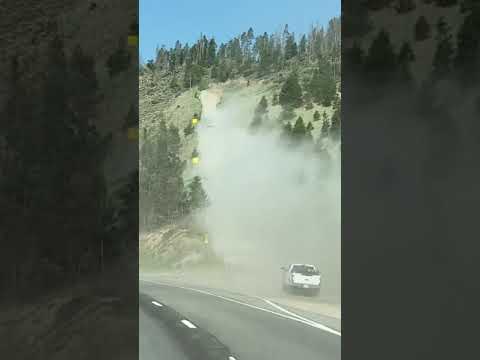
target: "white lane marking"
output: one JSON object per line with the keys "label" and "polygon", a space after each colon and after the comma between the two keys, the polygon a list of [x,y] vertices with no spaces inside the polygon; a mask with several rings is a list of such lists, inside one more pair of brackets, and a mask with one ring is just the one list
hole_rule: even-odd
{"label": "white lane marking", "polygon": [[229,360],[236,360],[233,356],[229,356],[228,359]]}
{"label": "white lane marking", "polygon": [[310,319],[305,318],[282,307],[271,301],[267,299],[261,299],[264,301],[268,304],[275,308],[288,314],[292,316],[294,316],[302,320],[310,322],[322,327],[323,327],[323,330],[327,331],[336,335],[341,336],[340,332],[336,330],[316,322]]}
{"label": "white lane marking", "polygon": [[195,329],[197,327],[194,324],[189,321],[185,319],[180,321],[186,326],[191,329]]}
{"label": "white lane marking", "polygon": [[163,307],[164,306],[156,301],[152,301],[152,304],[159,307]]}
{"label": "white lane marking", "polygon": [[202,290],[186,287],[156,282],[148,280],[141,280],[144,282],[150,283],[152,284],[177,288],[188,290],[219,298],[223,300],[231,302],[251,308],[262,311],[279,316],[280,317],[288,319],[305,324],[306,325],[329,332],[338,336],[342,336],[340,332],[333,330],[321,324],[317,323],[313,321],[306,321],[299,318],[287,315],[250,304],[244,302],[229,298]]}

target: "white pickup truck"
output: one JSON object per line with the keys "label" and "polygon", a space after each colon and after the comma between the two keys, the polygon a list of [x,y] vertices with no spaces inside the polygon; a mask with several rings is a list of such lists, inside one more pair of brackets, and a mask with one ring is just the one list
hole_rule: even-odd
{"label": "white pickup truck", "polygon": [[288,292],[292,292],[295,290],[305,292],[309,294],[317,295],[319,293],[321,281],[321,276],[319,271],[314,265],[306,264],[292,264],[287,267],[282,267],[283,272],[283,289]]}

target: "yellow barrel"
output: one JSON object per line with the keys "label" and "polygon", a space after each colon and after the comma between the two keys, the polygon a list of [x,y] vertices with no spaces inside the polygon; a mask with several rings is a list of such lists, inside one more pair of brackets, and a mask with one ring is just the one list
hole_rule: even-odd
{"label": "yellow barrel", "polygon": [[131,46],[137,46],[138,44],[138,36],[136,35],[129,35],[128,38],[128,45]]}
{"label": "yellow barrel", "polygon": [[132,127],[133,128],[128,128],[127,133],[127,137],[130,141],[134,141],[138,140],[139,136],[139,132],[138,128]]}
{"label": "yellow barrel", "polygon": [[192,121],[192,126],[194,126],[198,124],[198,119],[197,118],[193,118]]}

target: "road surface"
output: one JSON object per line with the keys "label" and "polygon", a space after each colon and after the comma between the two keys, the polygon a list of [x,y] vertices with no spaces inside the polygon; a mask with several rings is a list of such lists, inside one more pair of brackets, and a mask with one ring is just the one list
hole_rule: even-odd
{"label": "road surface", "polygon": [[142,307],[139,311],[139,358],[142,360],[157,360],[161,359],[170,360],[189,360],[187,354],[183,351],[182,347],[170,333],[166,325],[154,318],[149,316]]}
{"label": "road surface", "polygon": [[[159,359],[190,359],[183,349],[182,343],[173,335],[169,326],[162,322],[161,316],[155,315],[162,310],[162,305],[173,309],[181,315],[187,322],[182,331],[187,331],[188,323],[211,334],[221,343],[228,347],[233,359],[240,360],[281,360],[285,359],[320,360],[339,360],[341,339],[340,332],[317,321],[312,320],[266,301],[243,298],[239,295],[214,292],[198,288],[179,287],[174,285],[140,280],[140,293],[145,294],[155,301],[157,305],[152,304],[152,301],[144,302],[140,309],[140,360]],[[228,355],[224,357],[228,360]]]}
{"label": "road surface", "polygon": [[[213,268],[177,271],[173,272],[141,271],[141,278],[145,280],[157,281],[178,284],[186,286],[199,287],[208,287],[212,289],[221,289],[226,291],[265,298],[276,302],[285,306],[289,306],[298,310],[312,313],[311,316],[318,317],[318,320],[331,322],[334,317],[332,325],[336,328],[340,329],[341,308],[339,294],[333,295],[323,283],[319,296],[302,296],[299,294],[294,295],[286,293],[282,288],[282,274],[278,268],[270,268],[266,266],[262,269],[247,267],[243,266],[238,268],[217,269]],[[316,314],[323,315],[323,320],[321,315],[319,318]]]}

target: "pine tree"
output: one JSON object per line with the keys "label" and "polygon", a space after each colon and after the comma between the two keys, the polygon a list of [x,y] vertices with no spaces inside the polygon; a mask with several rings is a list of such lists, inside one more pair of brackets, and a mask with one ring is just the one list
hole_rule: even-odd
{"label": "pine tree", "polygon": [[209,66],[212,66],[216,61],[216,57],[217,45],[214,39],[215,38],[211,38],[209,43],[208,46],[208,53],[207,62]]}
{"label": "pine tree", "polygon": [[373,41],[369,49],[365,62],[365,71],[372,81],[378,85],[389,83],[392,78],[395,74],[396,66],[396,57],[388,33],[382,29]]}
{"label": "pine tree", "polygon": [[331,119],[331,123],[330,127],[329,134],[332,139],[336,141],[340,140],[341,134],[341,103],[339,98],[337,98],[335,102],[334,108],[334,112]]}
{"label": "pine tree", "polygon": [[172,125],[168,126],[167,139],[169,146],[169,151],[177,154],[180,152],[181,146],[181,139],[179,134],[179,130],[176,126]]}
{"label": "pine tree", "polygon": [[218,80],[219,80],[219,78],[218,65],[213,65],[210,71],[210,75],[211,79]]}
{"label": "pine tree", "polygon": [[190,64],[185,67],[184,82],[184,86],[187,88],[191,88],[199,84],[205,74],[205,69],[201,66],[197,64]]}
{"label": "pine tree", "polygon": [[329,135],[329,123],[326,112],[324,110],[322,118],[321,136],[323,138],[327,138]]}
{"label": "pine tree", "polygon": [[208,206],[209,202],[207,194],[204,189],[201,180],[200,176],[195,176],[188,186],[188,200],[189,210],[193,211],[204,208],[204,207]]}
{"label": "pine tree", "polygon": [[282,127],[281,139],[284,143],[289,144],[292,138],[292,127],[289,121]]}
{"label": "pine tree", "polygon": [[309,84],[308,88],[312,98],[315,102],[324,106],[330,106],[336,92],[336,86],[335,81],[329,67],[324,66],[324,67],[315,70]]}
{"label": "pine tree", "polygon": [[192,156],[192,158],[199,157],[199,153],[197,149],[195,148],[192,152],[191,158]]}
{"label": "pine tree", "polygon": [[452,41],[452,37],[450,32],[450,28],[442,16],[437,23],[437,34],[438,32],[437,41],[437,47],[436,51],[434,55],[432,75],[433,79],[438,80],[445,78],[451,71],[454,52]]}
{"label": "pine tree", "polygon": [[191,65],[188,60],[185,67],[183,83],[184,88],[191,89],[194,84],[193,85],[192,72],[192,65]]}
{"label": "pine tree", "polygon": [[320,114],[318,110],[316,110],[313,115],[313,121],[316,122],[320,120]]}
{"label": "pine tree", "polygon": [[172,58],[175,59],[175,65],[178,66],[182,66],[183,64],[184,59],[182,55],[182,46],[180,42],[180,41],[177,40],[175,44],[174,48],[171,52]]}
{"label": "pine tree", "polygon": [[280,92],[279,97],[279,102],[283,107],[288,108],[297,108],[303,105],[302,93],[302,89],[298,80],[298,75],[294,72],[289,75],[289,76],[283,85]]}
{"label": "pine tree", "polygon": [[268,102],[265,96],[262,96],[261,100],[260,101],[255,109],[254,113],[254,117],[249,127],[253,130],[257,130],[262,125],[263,119],[265,115],[268,111]]}
{"label": "pine tree", "polygon": [[280,39],[276,39],[274,35],[271,35],[271,44],[272,48],[271,53],[271,63],[274,69],[274,70],[279,71],[283,69],[284,65],[284,58],[282,46]]}
{"label": "pine tree", "polygon": [[49,47],[48,52],[48,59],[49,73],[44,85],[45,86],[43,103],[44,105],[42,117],[45,131],[53,137],[45,145],[45,151],[48,155],[50,161],[55,162],[61,151],[64,156],[67,152],[64,146],[75,146],[70,144],[70,131],[65,133],[66,128],[73,122],[77,123],[73,127],[79,129],[81,133],[78,138],[85,136],[86,130],[86,125],[82,118],[79,122],[74,120],[74,115],[69,110],[69,84],[64,80],[69,78],[67,67],[67,61],[65,53],[63,40],[56,34]]}
{"label": "pine tree", "polygon": [[411,72],[410,65],[415,59],[415,56],[411,47],[408,42],[404,42],[401,48],[399,53],[397,62],[399,67],[399,72],[400,80],[405,83],[409,84],[412,80],[412,76]]}
{"label": "pine tree", "polygon": [[469,87],[474,86],[480,82],[480,41],[477,36],[480,32],[480,6],[477,4],[471,4],[465,7],[466,16],[457,34],[457,53],[454,62],[455,68],[462,85]]}
{"label": "pine tree", "polygon": [[178,83],[177,79],[175,75],[173,75],[169,84],[169,86],[172,90],[176,91],[180,90],[180,85]]}
{"label": "pine tree", "polygon": [[415,0],[396,0],[395,10],[400,14],[404,14],[413,11],[416,7]]}
{"label": "pine tree", "polygon": [[240,43],[240,39],[237,37],[233,39],[233,40],[231,43],[231,50],[232,60],[234,60],[237,65],[237,66],[241,64],[243,59],[242,58],[242,52]]}
{"label": "pine tree", "polygon": [[297,143],[303,140],[305,137],[307,131],[302,117],[300,116],[299,116],[294,124],[292,131],[292,136],[295,142]]}
{"label": "pine tree", "polygon": [[[151,60],[148,60],[146,64],[146,68],[153,72],[154,70],[155,72],[155,65],[153,61],[153,60],[149,59]],[[112,70],[110,70],[110,76],[113,76],[114,74]]]}
{"label": "pine tree", "polygon": [[133,127],[138,127],[139,125],[138,113],[134,105],[131,105],[127,114],[123,128],[125,129]]}
{"label": "pine tree", "polygon": [[301,38],[298,49],[298,52],[301,59],[305,59],[307,51],[307,40],[306,35],[303,35]]}
{"label": "pine tree", "polygon": [[98,102],[98,84],[95,69],[95,63],[93,57],[85,55],[81,47],[77,45],[74,50],[69,62],[69,73],[68,77],[69,81],[68,94],[71,98],[70,103],[70,109],[73,113],[72,119],[77,130],[81,136],[87,136],[88,126],[93,123],[93,119],[96,113],[96,106]]}
{"label": "pine tree", "polygon": [[33,189],[30,188],[31,182],[27,176],[30,161],[35,160],[35,155],[40,149],[35,140],[35,128],[30,127],[31,121],[27,121],[32,115],[32,108],[31,99],[26,91],[27,87],[22,80],[22,70],[17,57],[15,56],[11,59],[10,70],[6,75],[9,83],[9,93],[5,106],[0,115],[4,119],[9,119],[0,123],[3,143],[0,153],[3,157],[0,163],[2,173],[9,175],[4,177],[0,183],[0,188],[5,197],[6,203],[10,203],[11,208],[25,208],[30,201],[31,193]]}
{"label": "pine tree", "polygon": [[226,82],[230,77],[231,73],[230,69],[225,60],[222,60],[219,65],[218,68],[218,77],[217,77],[220,82]]}
{"label": "pine tree", "polygon": [[364,53],[358,42],[354,42],[353,46],[345,50],[342,61],[347,72],[348,76],[354,79],[358,78],[360,74],[363,74],[364,70],[364,66],[365,58]]}
{"label": "pine tree", "polygon": [[312,144],[313,144],[314,139],[313,138],[312,131],[314,128],[312,123],[310,122],[308,122],[308,123],[305,130],[305,139],[307,143]]}
{"label": "pine tree", "polygon": [[331,104],[335,96],[336,92],[336,84],[333,75],[334,74],[328,73],[326,74],[325,74],[322,80],[321,95],[321,100],[322,98],[321,104],[324,106],[331,106]]}
{"label": "pine tree", "polygon": [[274,106],[279,104],[279,95],[276,93],[275,93],[272,98],[272,105],[274,105]]}
{"label": "pine tree", "polygon": [[254,37],[254,32],[252,27],[250,27],[247,32],[246,36],[245,53],[246,60],[247,64],[250,64],[253,60],[253,43],[255,36]]}
{"label": "pine tree", "polygon": [[258,114],[262,116],[267,113],[268,106],[268,102],[265,96],[262,96],[262,97],[255,110],[255,114]]}
{"label": "pine tree", "polygon": [[285,60],[288,60],[294,58],[298,53],[297,46],[293,32],[292,34],[288,34],[286,38],[285,49]]}
{"label": "pine tree", "polygon": [[308,92],[304,95],[305,103],[305,108],[306,110],[310,110],[314,108],[314,105],[311,98],[310,94]]}
{"label": "pine tree", "polygon": [[431,31],[430,26],[426,18],[422,14],[418,19],[415,25],[415,39],[418,43],[419,42],[426,40],[431,37]]}
{"label": "pine tree", "polygon": [[[120,40],[116,51],[108,58],[107,63],[107,68],[109,69],[109,73],[110,77],[114,77],[120,73],[127,70],[131,62],[131,58],[130,54],[125,47],[124,42]],[[150,68],[150,70],[154,70],[154,66],[153,61],[151,62],[149,61],[146,66]]]}
{"label": "pine tree", "polygon": [[250,129],[253,131],[255,131],[259,129],[262,125],[263,119],[261,115],[257,113],[256,113],[253,118],[252,122],[250,124]]}
{"label": "pine tree", "polygon": [[271,44],[268,34],[265,31],[264,34],[258,37],[257,37],[254,48],[257,53],[259,57],[258,62],[259,70],[260,74],[265,74],[269,72],[270,68],[273,63],[273,44]]}
{"label": "pine tree", "polygon": [[[120,201],[118,216],[116,223],[120,223],[117,232],[130,234],[133,236],[125,236],[126,239],[131,239],[135,237],[133,233],[137,232],[138,226],[139,216],[139,171],[135,169],[128,177],[128,182],[120,190],[118,194]],[[123,245],[126,247],[138,245],[139,244],[127,244],[129,243]]]}

